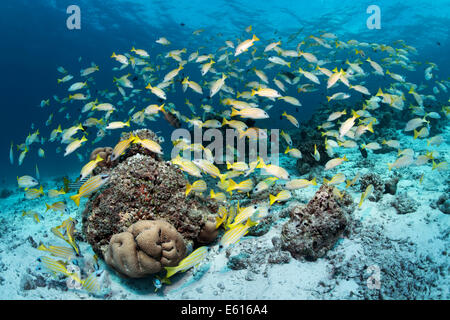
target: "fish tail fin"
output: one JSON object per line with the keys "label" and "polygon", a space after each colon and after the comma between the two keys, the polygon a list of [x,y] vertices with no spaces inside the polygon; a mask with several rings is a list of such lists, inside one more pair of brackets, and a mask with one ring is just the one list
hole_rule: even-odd
{"label": "fish tail fin", "polygon": [[290,150],[288,145],[284,153],[286,153],[284,154],[288,153]]}
{"label": "fish tail fin", "polygon": [[116,56],[115,52],[113,52],[111,58],[115,58]]}
{"label": "fish tail fin", "polygon": [[71,198],[79,208],[80,199],[80,195],[76,194],[77,195],[70,196],[70,200]]}
{"label": "fish tail fin", "polygon": [[222,126],[225,126],[228,122],[226,118],[223,118],[222,122]]}
{"label": "fish tail fin", "polygon": [[367,130],[371,132],[372,133],[374,133],[373,128],[373,122],[371,121],[367,127]]}
{"label": "fish tail fin", "polygon": [[438,165],[436,164],[434,160],[432,160],[432,170],[435,170],[436,169]]}
{"label": "fish tail fin", "polygon": [[178,269],[175,267],[165,267],[165,268],[167,272],[166,276],[165,277],[166,279],[170,277],[176,273],[177,271],[178,273]]}
{"label": "fish tail fin", "polygon": [[44,212],[47,212],[50,208],[51,210],[51,206],[49,204],[45,203],[46,207],[46,211]]}
{"label": "fish tail fin", "polygon": [[286,65],[287,63],[288,68],[291,68],[291,62],[287,62]]}
{"label": "fish tail fin", "polygon": [[344,161],[348,161],[348,159],[345,154],[344,157],[341,159]]}
{"label": "fish tail fin", "polygon": [[232,107],[232,111],[230,116],[232,117],[238,115],[239,115],[239,111],[233,108]]}
{"label": "fish tail fin", "polygon": [[235,183],[231,178],[229,181],[229,186],[226,191],[229,192],[231,192],[237,185],[236,181]]}
{"label": "fish tail fin", "polygon": [[414,139],[418,139],[417,138],[419,134],[419,132],[418,131],[414,129]]}
{"label": "fish tail fin", "polygon": [[323,178],[323,184],[328,184],[329,180],[328,180],[325,178]]}
{"label": "fish tail fin", "polygon": [[364,192],[361,196],[360,203],[359,201],[358,207],[360,208],[362,205],[365,198],[364,197]]}
{"label": "fish tail fin", "polygon": [[254,96],[255,95],[257,91],[255,89],[251,89],[251,96]]}
{"label": "fish tail fin", "polygon": [[252,38],[253,41],[259,41],[260,39],[254,34]]}
{"label": "fish tail fin", "polygon": [[269,204],[272,205],[276,200],[277,202],[277,197],[273,195],[269,194],[269,200],[270,198]]}
{"label": "fish tail fin", "polygon": [[192,188],[192,185],[188,183],[187,182],[185,196],[189,196],[187,195],[191,192]]}
{"label": "fish tail fin", "polygon": [[258,163],[256,167],[257,168],[264,168],[265,166],[265,164],[262,158],[258,156]]}
{"label": "fish tail fin", "polygon": [[346,180],[346,188],[347,188],[351,185],[351,181],[350,180]]}
{"label": "fish tail fin", "polygon": [[220,182],[222,182],[223,183],[227,177],[227,175],[225,174],[219,174],[219,177],[218,175]]}
{"label": "fish tail fin", "polygon": [[316,177],[315,177],[311,180],[311,184],[313,185],[317,185]]}

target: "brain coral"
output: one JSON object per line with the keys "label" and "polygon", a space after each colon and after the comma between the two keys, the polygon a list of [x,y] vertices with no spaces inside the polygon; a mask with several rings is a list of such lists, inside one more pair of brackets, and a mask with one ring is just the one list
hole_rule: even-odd
{"label": "brain coral", "polygon": [[107,250],[105,253],[105,261],[116,270],[129,277],[136,278],[144,277],[150,274],[159,272],[163,267],[170,266],[176,266],[185,255],[186,249],[183,238],[171,224],[163,220],[141,220],[130,226],[126,232],[119,233],[112,236]]}

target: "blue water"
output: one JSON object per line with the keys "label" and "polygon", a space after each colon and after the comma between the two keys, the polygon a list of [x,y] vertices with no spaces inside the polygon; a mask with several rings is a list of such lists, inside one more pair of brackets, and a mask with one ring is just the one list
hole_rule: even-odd
{"label": "blue water", "polygon": [[[188,52],[202,45],[215,50],[223,45],[226,39],[234,40],[244,35],[243,29],[251,24],[260,39],[285,39],[300,28],[304,28],[301,35],[310,34],[323,30],[334,33],[344,40],[355,39],[359,41],[386,43],[401,39],[418,49],[421,60],[435,62],[442,72],[450,68],[446,53],[450,52],[449,35],[450,1],[383,1],[376,1],[381,9],[381,30],[369,30],[366,26],[367,14],[366,9],[373,1],[266,1],[183,1],[116,1],[76,1],[81,10],[81,30],[68,30],[66,26],[66,8],[73,3],[69,1],[41,1],[5,0],[0,2],[1,52],[0,66],[2,71],[1,87],[2,97],[1,119],[2,118],[0,150],[5,150],[0,158],[1,177],[4,183],[12,184],[17,175],[33,172],[37,163],[42,176],[63,175],[80,165],[75,153],[65,158],[55,152],[58,143],[45,144],[46,159],[38,158],[36,145],[30,151],[21,167],[9,163],[9,148],[11,140],[16,144],[24,142],[32,124],[39,128],[42,136],[48,137],[51,129],[44,126],[51,110],[55,116],[52,124],[71,125],[74,120],[64,120],[65,113],[56,113],[57,103],[52,100],[50,109],[42,109],[38,107],[41,100],[50,98],[55,94],[62,98],[65,90],[55,82],[60,75],[55,68],[62,65],[73,74],[95,62],[100,66],[101,72],[97,73],[95,78],[98,88],[108,88],[112,75],[111,68],[118,65],[114,60],[109,58],[112,52],[126,52],[133,46],[148,49],[152,57],[166,49],[153,42],[161,36],[167,36],[173,44],[171,48],[187,48]],[[320,99],[301,101],[305,107],[299,118],[300,122],[309,118]],[[154,123],[156,131],[170,129],[162,119]],[[193,38],[191,32],[201,28],[206,30],[201,36]],[[423,72],[417,72],[409,81],[422,81]],[[112,137],[96,145],[111,144],[118,138]]]}

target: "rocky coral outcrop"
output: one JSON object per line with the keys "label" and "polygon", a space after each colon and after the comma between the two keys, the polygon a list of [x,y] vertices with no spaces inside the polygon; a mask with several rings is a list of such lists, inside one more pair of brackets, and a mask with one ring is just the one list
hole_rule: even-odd
{"label": "rocky coral outcrop", "polygon": [[397,195],[393,201],[392,200],[391,204],[396,210],[398,214],[404,214],[411,213],[417,210],[418,206],[418,202],[413,199],[410,197],[405,193],[400,193],[402,194]]}
{"label": "rocky coral outcrop", "polygon": [[442,212],[446,214],[450,214],[450,196],[447,194],[449,193],[443,193],[436,202],[436,205],[438,209]]}
{"label": "rocky coral outcrop", "polygon": [[283,225],[281,236],[282,242],[282,249],[289,251],[294,258],[299,259],[303,258],[313,261],[325,255],[328,250],[332,248],[338,239],[343,233],[348,225],[349,217],[337,202],[333,193],[333,187],[323,184],[306,206],[296,206],[291,209],[289,221]]}
{"label": "rocky coral outcrop", "polygon": [[[135,144],[130,147],[118,160],[118,164],[110,168],[100,168],[101,172],[109,174],[109,181],[101,190],[91,195],[83,213],[83,233],[93,249],[100,257],[104,257],[110,246],[110,241],[114,235],[128,232],[128,228],[137,222],[143,220],[164,220],[175,228],[181,235],[186,246],[198,243],[209,243],[216,238],[218,231],[213,227],[214,223],[213,218],[217,210],[217,203],[205,198],[193,197],[185,198],[185,192],[186,180],[182,172],[169,161],[162,161],[158,154],[149,155],[147,150]],[[153,138],[157,139],[155,134],[149,130],[140,130],[133,133],[143,139]],[[122,139],[128,139],[129,133],[122,135]]]}
{"label": "rocky coral outcrop", "polygon": [[360,191],[363,192],[366,190],[367,186],[371,184],[374,186],[374,190],[372,194],[369,198],[371,200],[377,202],[382,198],[383,194],[387,193],[395,195],[397,191],[397,185],[399,181],[399,177],[395,176],[387,180],[383,180],[378,174],[374,173],[368,173],[360,177]]}
{"label": "rocky coral outcrop", "polygon": [[182,236],[171,224],[163,220],[141,220],[130,226],[126,232],[115,234],[111,237],[107,251],[105,253],[105,261],[112,267],[123,275],[134,278],[140,278],[161,271],[163,267],[176,266],[186,254],[186,247]]}

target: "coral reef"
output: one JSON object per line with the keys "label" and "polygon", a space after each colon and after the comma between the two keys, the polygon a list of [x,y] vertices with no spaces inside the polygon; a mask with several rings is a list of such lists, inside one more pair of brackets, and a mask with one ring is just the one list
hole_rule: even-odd
{"label": "coral reef", "polygon": [[395,198],[391,203],[391,204],[396,210],[398,214],[405,214],[410,213],[416,211],[418,206],[418,202],[411,198],[405,193],[399,193]]}
{"label": "coral reef", "polygon": [[[185,245],[197,243],[209,243],[215,239],[218,231],[212,227],[214,214],[217,210],[217,205],[214,201],[194,196],[186,198],[185,193],[186,180],[182,172],[172,163],[159,160],[152,156],[140,154],[139,152],[148,153],[142,147],[132,145],[124,155],[119,158],[119,163],[111,169],[103,168],[103,172],[109,174],[109,180],[102,190],[91,195],[83,213],[83,232],[96,253],[102,258],[108,249],[111,237],[115,234],[126,232],[129,227],[140,220],[164,220],[169,223],[182,235]],[[140,130],[133,133],[142,138],[147,138],[146,133],[156,136],[150,130]],[[128,152],[135,153],[129,156]],[[126,134],[122,138],[127,139]]]}
{"label": "coral reef", "polygon": [[110,240],[108,249],[105,254],[105,261],[118,272],[129,277],[136,278],[140,278],[160,271],[164,267],[177,265],[185,255],[186,251],[186,247],[182,236],[171,224],[163,220],[141,220],[130,226],[127,231],[113,235]]}
{"label": "coral reef", "polygon": [[327,251],[332,248],[338,239],[343,233],[347,227],[349,218],[346,213],[337,202],[333,193],[333,188],[323,184],[306,206],[296,206],[291,209],[289,221],[284,224],[282,230],[282,249],[289,251],[294,258],[299,259],[303,257],[308,260],[315,260],[320,257],[324,256]]}

